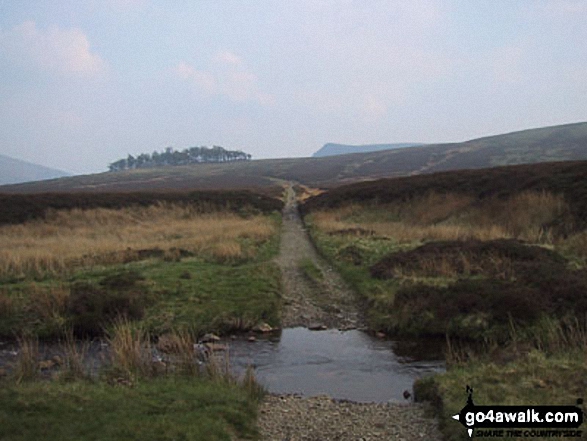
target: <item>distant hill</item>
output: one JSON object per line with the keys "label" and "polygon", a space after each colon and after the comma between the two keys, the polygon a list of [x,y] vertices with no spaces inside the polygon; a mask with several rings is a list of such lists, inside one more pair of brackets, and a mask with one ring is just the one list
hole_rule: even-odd
{"label": "distant hill", "polygon": [[47,182],[20,184],[0,187],[0,192],[130,191],[149,190],[171,190],[264,188],[276,192],[283,181],[293,181],[313,187],[330,188],[354,182],[381,178],[434,173],[439,171],[488,168],[496,166],[572,160],[587,160],[587,123],[571,124],[535,129],[482,138],[460,143],[441,144],[314,158],[293,158],[246,161],[229,163],[203,164],[135,170],[70,177]]}
{"label": "distant hill", "polygon": [[384,150],[388,150],[408,147],[421,146],[421,143],[406,143],[384,144],[351,145],[331,143],[326,144],[312,155],[312,157],[321,157],[339,155],[357,153],[364,153]]}
{"label": "distant hill", "polygon": [[4,155],[0,155],[0,185],[11,184],[51,179],[70,176],[71,174],[58,170],[42,166],[32,163],[12,158]]}

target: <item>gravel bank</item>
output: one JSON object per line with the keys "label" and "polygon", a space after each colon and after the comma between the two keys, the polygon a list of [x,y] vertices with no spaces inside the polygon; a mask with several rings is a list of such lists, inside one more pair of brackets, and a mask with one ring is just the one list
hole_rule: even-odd
{"label": "gravel bank", "polygon": [[433,441],[442,439],[435,420],[425,416],[425,407],[419,404],[367,404],[339,401],[326,397],[303,398],[298,396],[288,395],[276,396],[272,395],[265,398],[260,410],[260,414],[258,422],[263,441],[352,441],[429,440]]}

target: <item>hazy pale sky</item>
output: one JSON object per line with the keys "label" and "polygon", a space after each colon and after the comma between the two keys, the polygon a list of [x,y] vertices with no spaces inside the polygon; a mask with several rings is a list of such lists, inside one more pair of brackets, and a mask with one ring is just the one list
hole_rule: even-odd
{"label": "hazy pale sky", "polygon": [[103,172],[109,163],[127,155],[164,149],[217,144],[229,149],[242,149],[257,158],[309,156],[326,142],[355,144],[409,142],[451,142],[528,128],[587,120],[587,0],[437,0],[290,0],[0,0],[0,153],[75,173]]}

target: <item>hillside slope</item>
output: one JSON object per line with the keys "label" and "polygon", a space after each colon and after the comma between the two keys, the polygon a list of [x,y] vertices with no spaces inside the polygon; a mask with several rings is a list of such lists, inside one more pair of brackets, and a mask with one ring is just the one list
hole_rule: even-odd
{"label": "hillside slope", "polygon": [[24,184],[0,187],[0,192],[92,191],[116,191],[185,189],[275,188],[283,181],[295,181],[309,186],[328,188],[354,182],[382,178],[432,173],[440,171],[483,168],[517,164],[587,159],[587,123],[572,124],[536,129],[477,139],[461,143],[431,145],[366,153],[359,153],[318,158],[294,158],[261,160],[231,163],[208,164],[135,170],[120,172],[71,177],[49,182]]}
{"label": "hillside slope", "polygon": [[52,179],[61,177],[70,176],[70,174],[62,171],[42,166],[28,162],[16,159],[0,154],[0,185]]}
{"label": "hillside slope", "polygon": [[406,143],[384,144],[351,145],[331,143],[327,143],[312,155],[312,157],[322,157],[358,153],[363,153],[394,149],[418,146],[424,145],[420,143]]}

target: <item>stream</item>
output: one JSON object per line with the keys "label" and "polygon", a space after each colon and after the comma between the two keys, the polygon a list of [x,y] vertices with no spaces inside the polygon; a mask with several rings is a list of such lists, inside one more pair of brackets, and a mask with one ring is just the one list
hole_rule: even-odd
{"label": "stream", "polygon": [[[380,339],[360,330],[339,331],[335,329],[320,331],[311,331],[302,326],[264,335],[258,335],[255,342],[250,342],[246,335],[225,342],[229,349],[229,363],[235,374],[242,375],[248,366],[253,366],[256,379],[271,393],[284,394],[298,394],[304,396],[327,395],[335,399],[363,402],[405,402],[404,391],[412,392],[413,381],[421,377],[444,371],[445,367],[442,341],[414,340],[404,341]],[[108,359],[109,347],[103,343],[95,341],[88,344],[84,363],[88,371],[96,375]],[[0,342],[0,367],[14,365],[19,347],[14,343]],[[41,344],[39,348],[40,360],[47,360],[56,355],[63,356],[63,348],[58,344]]]}
{"label": "stream", "polygon": [[230,363],[237,372],[242,372],[249,365],[254,366],[256,379],[272,393],[286,394],[299,394],[304,396],[327,395],[333,398],[361,402],[405,402],[404,391],[412,392],[413,383],[417,378],[445,371],[443,347],[438,341],[397,341],[377,338],[358,330],[340,331],[336,330],[312,331],[301,327],[284,329],[281,333],[260,339],[253,343],[240,338],[230,343]]}

